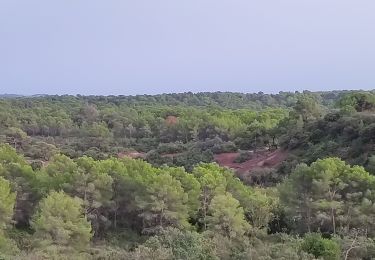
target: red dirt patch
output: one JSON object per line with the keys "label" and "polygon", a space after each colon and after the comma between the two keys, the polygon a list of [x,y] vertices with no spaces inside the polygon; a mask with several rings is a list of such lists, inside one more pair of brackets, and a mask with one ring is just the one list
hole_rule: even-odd
{"label": "red dirt patch", "polygon": [[260,152],[256,153],[256,157],[245,162],[241,163],[237,163],[233,162],[240,153],[226,153],[218,154],[214,156],[215,161],[221,166],[227,167],[233,169],[239,173],[245,173],[250,171],[256,168],[271,168],[276,166],[284,160],[285,160],[287,156],[287,152],[280,149],[273,151]]}
{"label": "red dirt patch", "polygon": [[165,123],[168,125],[174,125],[178,123],[178,118],[175,116],[170,116],[172,115],[166,117],[168,118],[165,119]]}

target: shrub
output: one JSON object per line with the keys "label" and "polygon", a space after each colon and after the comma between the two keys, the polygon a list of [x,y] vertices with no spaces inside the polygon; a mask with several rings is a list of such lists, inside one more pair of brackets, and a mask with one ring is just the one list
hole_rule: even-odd
{"label": "shrub", "polygon": [[317,258],[322,258],[325,260],[336,260],[340,259],[340,248],[338,244],[334,241],[329,239],[323,238],[320,234],[316,233],[310,233],[305,236],[304,241],[303,241],[301,246],[302,250],[313,255]]}
{"label": "shrub", "polygon": [[247,161],[253,158],[254,153],[250,151],[241,151],[239,155],[235,158],[234,162],[237,163],[242,163]]}

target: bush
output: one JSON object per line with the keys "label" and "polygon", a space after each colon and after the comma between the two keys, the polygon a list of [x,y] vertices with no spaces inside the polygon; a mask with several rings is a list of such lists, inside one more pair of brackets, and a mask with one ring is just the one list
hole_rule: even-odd
{"label": "bush", "polygon": [[5,235],[0,229],[0,259],[11,259],[10,257],[11,255],[15,255],[19,253],[19,250],[15,242],[15,241],[12,240],[5,236]]}
{"label": "bush", "polygon": [[253,158],[254,154],[252,151],[241,151],[239,155],[235,158],[234,162],[237,163],[242,163],[247,161]]}
{"label": "bush", "polygon": [[335,241],[324,238],[322,238],[321,234],[315,233],[311,233],[306,235],[303,242],[302,241],[301,249],[304,251],[313,255],[317,258],[322,258],[325,260],[336,260],[340,259],[340,247]]}
{"label": "bush", "polygon": [[150,163],[155,166],[160,166],[165,164],[170,165],[174,164],[173,163],[173,159],[169,157],[164,156],[164,158],[158,151],[154,150],[152,150],[146,154],[146,161]]}
{"label": "bush", "polygon": [[179,166],[184,166],[187,171],[191,172],[194,166],[198,164],[199,163],[204,162],[208,163],[213,161],[214,157],[213,158],[213,153],[209,150],[207,150],[203,151],[197,148],[193,148],[183,153],[175,158],[174,159],[174,165]]}
{"label": "bush", "polygon": [[178,153],[182,152],[186,150],[185,146],[181,143],[179,142],[175,142],[177,143],[161,143],[159,144],[157,149],[158,153],[163,154],[167,154]]}
{"label": "bush", "polygon": [[238,149],[236,145],[233,142],[229,141],[228,142],[224,142],[220,145],[215,148],[214,150],[215,146],[214,147],[212,150],[213,153],[221,153],[236,152]]}

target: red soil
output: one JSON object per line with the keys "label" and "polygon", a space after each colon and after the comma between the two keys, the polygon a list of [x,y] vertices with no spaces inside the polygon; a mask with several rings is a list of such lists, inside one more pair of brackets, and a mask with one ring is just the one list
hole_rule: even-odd
{"label": "red soil", "polygon": [[168,116],[167,117],[165,120],[166,124],[169,125],[174,125],[178,123],[178,118],[175,116],[170,116],[172,115]]}
{"label": "red soil", "polygon": [[279,150],[272,151],[260,152],[256,153],[256,157],[245,162],[241,163],[234,163],[235,158],[240,154],[238,153],[226,153],[218,154],[214,156],[215,161],[221,166],[227,167],[233,169],[239,173],[245,173],[250,171],[256,168],[271,168],[276,166],[287,158],[287,154],[284,150],[278,149]]}

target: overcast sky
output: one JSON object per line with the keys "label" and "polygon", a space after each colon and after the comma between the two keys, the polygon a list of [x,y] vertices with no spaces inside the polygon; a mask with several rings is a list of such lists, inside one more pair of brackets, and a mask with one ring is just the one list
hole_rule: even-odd
{"label": "overcast sky", "polygon": [[0,0],[0,93],[33,94],[150,94],[170,92],[201,91],[277,92],[290,90],[373,89],[375,84],[375,0],[146,0]]}

